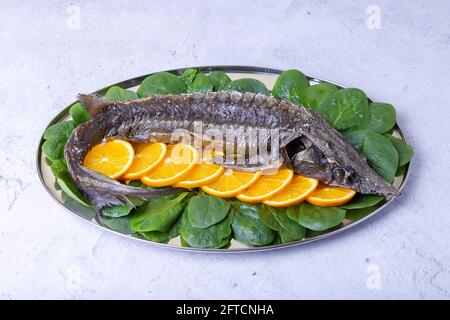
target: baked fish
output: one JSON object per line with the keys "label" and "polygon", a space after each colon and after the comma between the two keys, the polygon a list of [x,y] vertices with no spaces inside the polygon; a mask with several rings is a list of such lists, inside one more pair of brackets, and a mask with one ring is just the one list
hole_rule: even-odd
{"label": "baked fish", "polygon": [[[246,144],[244,161],[228,164],[224,160],[223,165],[244,170],[259,170],[284,164],[293,168],[297,174],[315,178],[328,185],[350,188],[363,194],[398,195],[398,190],[384,180],[367,164],[366,160],[345,138],[316,113],[304,107],[295,105],[291,102],[260,94],[221,91],[217,92],[171,95],[155,95],[143,99],[123,102],[115,101],[108,101],[92,95],[80,95],[79,100],[91,114],[91,120],[74,129],[65,147],[65,155],[70,175],[77,187],[87,196],[97,213],[106,206],[119,205],[131,197],[135,197],[148,199],[173,192],[179,192],[184,189],[174,188],[155,190],[127,186],[82,166],[84,157],[91,148],[105,139],[121,139],[133,142],[162,142],[169,143],[175,132],[179,131],[187,135],[198,136],[199,132],[195,125],[202,124],[200,134],[205,134],[204,141],[221,146]],[[259,155],[255,159],[249,151],[259,148],[261,140],[269,140],[273,140],[263,148],[272,149],[275,145],[281,161],[269,162]],[[235,130],[240,133],[231,141],[224,139],[224,135],[218,134]],[[246,133],[246,132],[264,132],[262,139]],[[205,135],[213,130],[217,133]]]}

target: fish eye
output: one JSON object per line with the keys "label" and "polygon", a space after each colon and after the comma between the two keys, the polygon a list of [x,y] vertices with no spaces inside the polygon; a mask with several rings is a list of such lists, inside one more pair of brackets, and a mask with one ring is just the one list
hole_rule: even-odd
{"label": "fish eye", "polygon": [[346,171],[341,167],[337,167],[333,169],[333,176],[336,178],[340,179],[345,177],[346,173]]}
{"label": "fish eye", "polygon": [[347,177],[347,181],[349,184],[353,184],[355,183],[358,176],[358,175],[354,170],[350,170],[348,175]]}

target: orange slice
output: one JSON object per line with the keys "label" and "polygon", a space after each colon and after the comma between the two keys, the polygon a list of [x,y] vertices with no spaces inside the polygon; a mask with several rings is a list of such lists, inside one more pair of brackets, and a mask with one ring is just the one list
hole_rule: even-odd
{"label": "orange slice", "polygon": [[139,144],[135,145],[135,152],[134,159],[131,166],[126,173],[123,178],[129,180],[139,179],[160,163],[164,158],[167,152],[167,146],[163,143],[151,143],[149,144]]}
{"label": "orange slice", "polygon": [[126,141],[120,140],[113,140],[111,141],[101,143],[93,147],[87,154],[84,159],[83,164],[85,167],[111,177],[109,178],[117,179],[127,172],[132,164],[134,156],[134,151],[132,145]]}
{"label": "orange slice", "polygon": [[321,206],[337,206],[342,205],[346,203],[352,199],[356,192],[350,189],[338,187],[333,187],[321,184],[317,188],[312,194],[308,196],[306,200],[310,203],[314,205]]}
{"label": "orange slice", "polygon": [[197,151],[191,146],[184,144],[173,145],[167,146],[167,154],[163,161],[148,173],[141,178],[141,181],[145,184],[152,187],[158,187],[172,185],[184,179],[194,168],[199,156]]}
{"label": "orange slice", "polygon": [[237,171],[230,169],[226,169],[222,175],[218,179],[212,183],[207,185],[201,186],[201,189],[205,192],[214,196],[223,198],[232,197],[236,196],[243,191],[248,188],[253,184],[259,179],[261,175],[261,171],[255,172],[245,172]]}
{"label": "orange slice", "polygon": [[190,188],[194,188],[209,184],[219,178],[223,173],[225,169],[221,166],[207,161],[212,157],[208,154],[204,154],[201,164],[196,165],[194,169],[189,173],[185,179],[173,185],[176,187]]}
{"label": "orange slice", "polygon": [[236,198],[244,202],[253,203],[257,203],[267,199],[283,191],[288,185],[291,181],[294,175],[293,170],[285,168],[278,170],[276,174],[270,175],[263,175],[249,188],[242,193],[236,196]]}
{"label": "orange slice", "polygon": [[316,188],[318,185],[318,180],[313,178],[309,178],[297,175],[294,175],[293,179],[281,193],[277,194],[262,202],[270,206],[277,207],[284,207],[294,205],[299,203],[306,199]]}

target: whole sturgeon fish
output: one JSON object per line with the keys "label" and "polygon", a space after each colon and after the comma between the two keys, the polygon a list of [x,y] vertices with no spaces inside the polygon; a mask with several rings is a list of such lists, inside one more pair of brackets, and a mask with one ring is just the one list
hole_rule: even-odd
{"label": "whole sturgeon fish", "polygon": [[[364,194],[399,195],[398,190],[389,184],[370,168],[365,159],[345,138],[316,113],[302,106],[293,105],[291,102],[260,94],[232,92],[219,92],[199,93],[175,95],[156,95],[143,99],[124,102],[112,102],[90,95],[80,95],[79,99],[91,114],[91,120],[74,129],[65,147],[65,157],[70,175],[77,187],[87,196],[97,213],[107,206],[120,205],[131,197],[148,199],[173,192],[179,192],[184,189],[175,188],[154,190],[124,185],[106,176],[83,167],[82,163],[87,152],[95,145],[106,139],[122,139],[133,142],[170,142],[170,135],[176,130],[195,135],[195,123],[202,122],[204,132],[214,128],[221,131],[246,128],[268,132],[278,131],[278,150],[286,165],[292,167],[297,174],[315,178],[328,185],[346,187]],[[243,170],[261,170],[265,164],[244,164],[240,164]],[[246,141],[250,146],[255,143],[243,133],[234,144]],[[223,137],[217,138],[210,136],[211,141],[223,145]]]}

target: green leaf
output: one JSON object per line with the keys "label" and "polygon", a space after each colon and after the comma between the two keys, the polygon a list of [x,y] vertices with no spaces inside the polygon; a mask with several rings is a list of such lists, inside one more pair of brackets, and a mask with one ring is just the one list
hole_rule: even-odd
{"label": "green leaf", "polygon": [[178,236],[179,236],[180,233],[182,217],[180,216],[176,221],[169,229],[169,230],[165,232],[157,231],[144,232],[140,234],[146,239],[150,241],[162,243],[166,243],[170,241],[172,239]]}
{"label": "green leaf", "polygon": [[268,206],[264,205],[263,205],[259,211],[258,209],[258,214],[262,221],[271,229],[275,231],[280,231],[282,228],[278,221],[276,220]]}
{"label": "green leaf", "polygon": [[399,156],[396,149],[388,138],[370,129],[365,129],[361,130],[354,130],[343,133],[351,142],[367,159],[370,166],[382,177],[389,182],[392,182],[395,176],[399,161]]}
{"label": "green leaf", "polygon": [[182,238],[190,247],[205,248],[219,248],[225,245],[224,240],[229,239],[225,242],[228,242],[231,234],[232,233],[231,226],[233,219],[233,214],[231,210],[226,217],[222,221],[207,228],[197,228],[189,221],[187,212],[185,211],[182,216],[182,224],[180,233]]}
{"label": "green leaf", "polygon": [[231,82],[231,80],[224,72],[220,71],[213,71],[208,75],[211,79],[213,83],[213,90],[215,91],[219,91],[224,90],[227,85]]}
{"label": "green leaf", "polygon": [[307,87],[300,95],[300,101],[303,106],[308,107],[313,110],[317,110],[318,107],[321,102],[330,95],[338,91],[340,89],[336,85],[329,83],[324,82],[311,86]]}
{"label": "green leaf", "polygon": [[137,232],[160,231],[166,232],[180,215],[183,210],[182,200],[189,194],[186,192],[178,194],[169,195],[150,200],[144,205],[138,208],[131,218],[131,228]]}
{"label": "green leaf", "polygon": [[183,248],[184,247],[191,247],[184,238],[180,235],[180,242]]}
{"label": "green leaf", "polygon": [[334,207],[320,207],[316,206],[303,202],[299,207],[298,211],[297,222],[306,228],[316,231],[323,231],[331,228],[340,224],[345,219],[346,211],[345,209]]}
{"label": "green leaf", "polygon": [[396,177],[403,176],[405,174],[407,167],[406,165],[402,165],[404,166],[399,166],[397,170],[395,175]]}
{"label": "green leaf", "polygon": [[274,241],[269,245],[279,245],[283,244],[283,242],[279,233],[276,233],[275,236]]}
{"label": "green leaf", "polygon": [[285,208],[280,208],[268,207],[272,213],[274,217],[282,227],[279,233],[281,239],[283,243],[287,243],[296,241],[301,240],[305,237],[306,233],[306,229],[301,225],[297,222],[288,217]]}
{"label": "green leaf", "polygon": [[132,210],[134,209],[134,205],[130,203],[127,203],[121,206],[112,206],[106,207],[101,211],[102,215],[115,218],[129,215]]}
{"label": "green leaf", "polygon": [[68,174],[61,174],[60,176],[56,178],[56,183],[60,186],[61,190],[65,193],[70,197],[75,200],[79,203],[85,206],[90,207],[89,201],[88,200],[77,188],[70,178]]}
{"label": "green leaf", "polygon": [[147,77],[141,84],[137,91],[138,96],[141,98],[147,97],[156,94],[160,94],[164,95],[169,94],[177,94],[186,93],[187,89],[184,81],[175,75],[167,72],[160,72]]}
{"label": "green leaf", "polygon": [[43,143],[42,147],[42,151],[46,158],[47,158],[53,162],[59,160],[64,160],[64,148],[67,140],[48,140]]}
{"label": "green leaf", "polygon": [[69,121],[59,122],[50,126],[45,130],[44,135],[44,139],[47,140],[59,141],[63,140],[66,141],[75,127],[75,122],[71,120]]}
{"label": "green leaf", "polygon": [[261,81],[255,79],[247,78],[244,78],[236,80],[230,82],[225,88],[225,90],[230,91],[238,91],[243,93],[248,92],[257,93],[261,93],[267,95],[271,94],[270,93],[269,91],[266,87]]}
{"label": "green leaf", "polygon": [[258,211],[261,207],[254,205],[237,202],[235,215],[232,227],[234,234],[234,238],[238,241],[245,244],[253,246],[260,246],[270,244],[274,239],[275,233],[260,219]]}
{"label": "green leaf", "polygon": [[208,195],[198,195],[191,198],[187,207],[187,215],[189,220],[192,225],[198,228],[207,228],[223,220],[226,216],[230,208],[230,204],[226,201],[222,199],[213,197]]}
{"label": "green leaf", "polygon": [[370,112],[367,98],[364,92],[355,88],[346,88],[338,91],[330,95],[321,102],[318,107],[317,110],[324,118],[327,122],[329,122],[335,129],[344,131],[355,127],[359,127],[361,128],[366,126],[370,120]]}
{"label": "green leaf", "polygon": [[126,216],[117,218],[113,218],[100,215],[97,215],[98,219],[101,224],[112,230],[120,233],[129,235],[134,233],[134,232],[130,227],[130,216]]}
{"label": "green leaf", "polygon": [[380,103],[374,102],[376,103],[371,103],[369,107],[370,111],[370,120],[367,126],[368,127],[379,133],[384,133],[392,129],[396,122],[396,111],[394,107],[390,104],[384,103]]}
{"label": "green leaf", "polygon": [[90,117],[90,115],[88,111],[80,103],[76,103],[69,108],[69,112],[76,126],[85,122],[89,121]]}
{"label": "green leaf", "polygon": [[55,177],[65,177],[68,173],[67,165],[65,161],[66,160],[56,160],[51,163],[51,168],[52,172]]}
{"label": "green leaf", "polygon": [[207,76],[204,74],[200,72],[195,77],[192,83],[187,86],[188,93],[189,92],[208,92],[213,90],[213,83],[211,79]]}
{"label": "green leaf", "polygon": [[85,205],[72,198],[68,195],[66,193],[62,192],[61,197],[64,204],[64,205],[77,213],[77,215],[89,221],[90,221],[95,218],[96,214],[92,207],[88,207]]}
{"label": "green leaf", "polygon": [[298,105],[302,104],[301,103],[301,96],[304,91],[309,87],[309,81],[305,75],[301,72],[297,70],[287,70],[282,73],[277,79],[273,87],[272,91],[272,95],[278,98],[282,99],[286,99]]}
{"label": "green leaf", "polygon": [[388,134],[383,135],[388,138],[397,151],[399,158],[398,165],[399,167],[403,166],[408,163],[411,159],[413,157],[414,153],[412,146],[408,144],[403,140],[401,139]]}
{"label": "green leaf", "polygon": [[389,139],[369,129],[368,128],[362,142],[360,152],[367,158],[370,165],[377,173],[387,181],[391,183],[395,176],[399,161],[399,157],[395,148],[392,144]]}
{"label": "green leaf", "polygon": [[347,209],[360,209],[374,206],[375,205],[382,201],[382,200],[386,198],[384,196],[372,195],[359,195],[353,199],[348,203],[340,206],[340,208]]}
{"label": "green leaf", "polygon": [[184,70],[180,77],[184,82],[186,86],[189,86],[193,81],[197,73],[197,69],[193,68],[189,68],[189,69]]}
{"label": "green leaf", "polygon": [[379,204],[374,206],[364,208],[351,210],[347,211],[346,218],[347,219],[351,221],[357,221],[363,218],[368,215],[374,211],[378,208],[379,208]]}
{"label": "green leaf", "polygon": [[139,99],[139,98],[136,92],[130,90],[124,89],[118,86],[113,86],[111,87],[110,87],[105,95],[105,98],[112,101],[123,101],[134,100]]}
{"label": "green leaf", "polygon": [[367,131],[367,129],[352,129],[354,130],[350,130],[343,133],[344,135],[351,143],[355,148],[355,149],[360,150],[361,148],[362,142]]}

